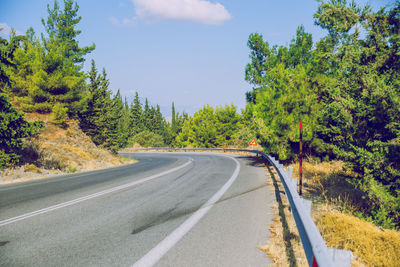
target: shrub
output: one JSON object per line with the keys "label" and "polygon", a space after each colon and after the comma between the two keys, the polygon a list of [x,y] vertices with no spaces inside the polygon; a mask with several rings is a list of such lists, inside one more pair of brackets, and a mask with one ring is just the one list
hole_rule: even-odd
{"label": "shrub", "polygon": [[57,125],[64,128],[67,126],[66,121],[68,117],[67,113],[68,109],[69,108],[62,106],[64,105],[60,103],[56,103],[53,107],[52,110],[53,114],[53,118],[52,122]]}
{"label": "shrub", "polygon": [[133,144],[136,143],[143,147],[164,147],[165,145],[162,136],[159,135],[152,132],[147,131],[143,131],[135,135],[131,141]]}
{"label": "shrub", "polygon": [[18,163],[21,156],[22,150],[26,147],[22,139],[32,135],[38,132],[43,126],[43,122],[27,122],[24,118],[24,114],[16,109],[9,101],[8,97],[4,94],[0,94],[0,168],[10,165]]}

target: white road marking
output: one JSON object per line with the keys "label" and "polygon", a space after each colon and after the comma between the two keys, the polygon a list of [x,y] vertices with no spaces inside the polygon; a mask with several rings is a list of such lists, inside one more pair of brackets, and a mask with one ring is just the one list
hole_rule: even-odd
{"label": "white road marking", "polygon": [[76,204],[81,202],[105,195],[110,193],[131,187],[160,177],[176,171],[185,167],[192,163],[193,159],[189,157],[189,161],[179,166],[163,172],[158,174],[157,174],[141,179],[137,181],[125,184],[115,187],[98,192],[93,194],[82,197],[69,201],[55,205],[42,209],[11,218],[1,221],[0,222],[0,227],[32,217],[52,211]]}
{"label": "white road marking", "polygon": [[169,250],[175,246],[177,242],[197,224],[207,213],[213,206],[223,195],[229,188],[231,186],[238,176],[240,171],[240,163],[234,158],[227,156],[236,162],[236,168],[234,172],[228,181],[224,184],[222,188],[217,192],[203,205],[197,211],[170,234],[140,259],[131,267],[149,267],[155,265]]}

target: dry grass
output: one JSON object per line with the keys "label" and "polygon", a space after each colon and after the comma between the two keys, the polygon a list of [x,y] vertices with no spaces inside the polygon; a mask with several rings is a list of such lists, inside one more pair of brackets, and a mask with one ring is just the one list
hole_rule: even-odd
{"label": "dry grass", "polygon": [[[304,196],[314,200],[313,218],[328,247],[351,250],[355,258],[351,261],[351,266],[400,266],[400,231],[380,229],[371,223],[350,215],[354,211],[362,209],[365,204],[361,193],[355,189],[347,180],[351,174],[345,171],[343,162],[333,161],[334,162],[313,163],[303,162],[303,174],[304,180],[307,185],[304,189]],[[258,248],[267,254],[273,261],[275,266],[308,266],[293,217],[290,210],[288,201],[284,194],[284,189],[274,169],[267,165],[266,170],[274,189],[277,203],[272,207],[277,214],[270,228],[271,235],[266,245]],[[294,177],[299,176],[295,165]],[[339,212],[339,210],[346,211],[346,213]]]}
{"label": "dry grass", "polygon": [[[352,213],[356,211],[360,211],[366,208],[368,204],[363,198],[364,193],[356,189],[353,185],[348,182],[348,179],[354,174],[346,170],[343,161],[335,161],[318,163],[305,161],[303,164],[303,181],[305,185],[303,189],[304,197],[313,199],[317,203],[322,203],[336,207],[340,210]],[[293,163],[294,171],[294,177],[298,177],[298,166]]]}
{"label": "dry grass", "polygon": [[[370,223],[351,215],[357,211],[362,211],[368,204],[363,198],[363,193],[356,189],[347,181],[353,174],[345,170],[344,162],[338,161],[317,163],[309,162],[303,162],[303,174],[307,187],[304,187],[304,196],[314,200],[313,218],[324,239],[329,247],[351,250],[356,257],[352,262],[352,266],[400,266],[400,232],[392,230],[383,230]],[[298,176],[298,172],[294,171],[294,177]],[[298,166],[294,166],[296,171]]]}
{"label": "dry grass", "polygon": [[271,187],[275,194],[276,203],[270,207],[276,214],[273,220],[274,223],[269,227],[270,237],[266,245],[258,247],[258,248],[266,253],[272,260],[275,266],[309,266],[303,249],[295,222],[290,209],[290,205],[284,192],[284,188],[274,168],[270,166],[266,166],[265,169],[267,173],[268,181],[272,186]]}
{"label": "dry grass", "polygon": [[41,173],[41,170],[39,168],[32,164],[28,164],[27,166],[26,164],[25,171],[28,172],[37,173]]}
{"label": "dry grass", "polygon": [[355,217],[335,211],[320,213],[316,218],[316,223],[322,235],[326,241],[328,246],[342,249],[351,250],[356,257],[357,255],[357,260],[352,263],[353,266],[400,266],[400,232],[392,230],[386,230],[378,228],[371,223],[367,222]]}
{"label": "dry grass", "polygon": [[[91,139],[82,132],[76,120],[67,120],[67,126],[65,130],[51,123],[52,114],[45,114],[31,113],[26,115],[27,121],[41,120],[45,122],[45,127],[38,136],[25,141],[28,146],[22,158],[25,161],[23,166],[5,170],[0,173],[0,183],[6,183],[22,181],[41,178],[45,176],[53,176],[57,174],[74,172],[79,171],[87,171],[106,168],[120,165],[128,163],[132,163],[132,161],[121,158],[103,149],[98,148],[91,140]],[[38,176],[39,172],[43,175]]]}

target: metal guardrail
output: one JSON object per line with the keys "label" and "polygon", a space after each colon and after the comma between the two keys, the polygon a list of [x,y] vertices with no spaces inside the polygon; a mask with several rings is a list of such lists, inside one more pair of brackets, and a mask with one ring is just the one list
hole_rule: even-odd
{"label": "metal guardrail", "polygon": [[353,256],[351,251],[345,250],[328,248],[319,231],[312,219],[311,212],[312,202],[301,198],[297,191],[297,179],[292,179],[293,168],[289,167],[286,171],[279,162],[279,161],[263,152],[258,150],[243,149],[215,148],[134,148],[130,149],[122,149],[121,152],[136,151],[185,151],[183,152],[208,151],[237,152],[242,152],[253,153],[266,159],[276,170],[284,186],[299,233],[309,266],[329,267],[333,267],[337,266],[344,267],[350,266],[351,260]]}

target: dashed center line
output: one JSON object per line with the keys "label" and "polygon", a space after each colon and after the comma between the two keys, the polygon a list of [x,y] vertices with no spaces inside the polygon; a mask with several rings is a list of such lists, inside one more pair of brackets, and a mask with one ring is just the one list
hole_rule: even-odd
{"label": "dashed center line", "polygon": [[129,183],[108,189],[92,194],[69,201],[55,205],[42,209],[31,212],[18,216],[4,220],[0,221],[0,227],[23,220],[29,218],[56,210],[69,206],[74,205],[81,202],[95,198],[114,192],[141,184],[168,174],[179,170],[187,166],[193,162],[193,158],[189,158],[189,161],[179,166],[157,174]]}

